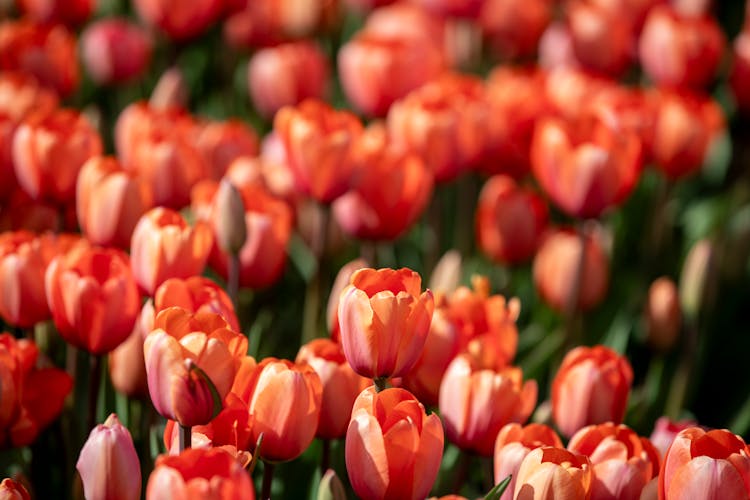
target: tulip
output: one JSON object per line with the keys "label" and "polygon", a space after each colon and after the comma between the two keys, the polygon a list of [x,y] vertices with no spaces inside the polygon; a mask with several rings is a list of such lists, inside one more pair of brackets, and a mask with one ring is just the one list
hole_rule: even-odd
{"label": "tulip", "polygon": [[531,258],[535,253],[548,222],[548,210],[542,198],[532,190],[520,188],[511,177],[500,175],[490,178],[482,189],[478,203],[476,219],[476,231],[478,242],[484,253],[497,262],[513,264],[523,262]]}
{"label": "tulip", "polygon": [[337,439],[345,436],[351,414],[351,409],[357,396],[372,383],[369,380],[356,374],[348,363],[339,344],[327,339],[316,339],[301,347],[296,359],[297,364],[304,362],[308,363],[319,376],[322,386],[321,411],[316,436],[323,439]]}
{"label": "tulip", "polygon": [[567,353],[553,381],[552,388],[553,419],[564,436],[571,436],[586,425],[598,424],[610,421],[617,424],[622,422],[633,377],[632,369],[627,358],[604,346],[599,345],[592,347],[578,347]]}
{"label": "tulip", "polygon": [[239,323],[232,303],[226,292],[216,282],[201,276],[193,276],[186,279],[174,278],[167,280],[158,287],[154,294],[152,307],[150,314],[154,317],[161,311],[170,307],[177,306],[194,313],[207,312],[219,314],[230,326],[233,331],[240,331]]}
{"label": "tulip", "polygon": [[367,262],[363,259],[355,259],[341,267],[337,274],[329,296],[326,313],[327,325],[331,338],[336,342],[340,342],[340,328],[338,316],[338,312],[341,293],[345,287],[349,284],[352,274],[358,270],[367,267]]}
{"label": "tulip", "polygon": [[378,270],[366,268],[354,272],[349,285],[341,293],[338,312],[341,341],[345,356],[356,373],[369,378],[399,377],[408,373],[420,356],[428,333],[434,308],[433,296],[429,290],[421,293],[421,279],[418,273],[405,268],[398,270],[384,268]]}
{"label": "tulip", "polygon": [[153,330],[147,336],[144,343],[144,353],[149,390],[153,404],[161,415],[176,421],[183,427],[206,424],[222,409],[215,406],[214,392],[221,402],[229,392],[241,363],[241,358],[247,353],[247,337],[231,330],[228,324],[220,315],[212,313],[192,313],[179,307],[170,307],[160,312],[156,317]]}
{"label": "tulip", "polygon": [[542,35],[551,18],[553,3],[548,0],[486,0],[482,8],[478,20],[484,36],[487,40],[490,50],[501,60],[525,58],[534,55]]}
{"label": "tulip", "polygon": [[81,168],[76,185],[76,209],[78,221],[82,232],[92,243],[105,246],[115,246],[125,249],[129,247],[133,231],[139,219],[151,206],[151,194],[147,186],[132,173],[125,171],[115,158],[98,156],[90,159]]}
{"label": "tulip", "polygon": [[651,345],[660,350],[668,350],[673,346],[679,335],[682,324],[682,318],[677,287],[673,281],[665,276],[654,281],[649,288],[645,314],[648,340]]}
{"label": "tulip", "polygon": [[352,144],[362,131],[362,124],[354,115],[345,111],[336,111],[320,101],[307,100],[297,106],[282,108],[276,115],[274,121],[274,130],[284,145],[289,165],[294,175],[298,190],[302,193],[313,197],[322,203],[330,203],[348,189],[353,171],[353,164],[350,157]]}
{"label": "tulip", "polygon": [[695,426],[681,431],[676,437],[663,460],[659,478],[659,499],[717,498],[728,499],[747,498],[750,494],[750,451],[742,438],[728,430],[717,430],[705,431]]}
{"label": "tulip", "polygon": [[273,117],[278,110],[285,106],[294,106],[308,99],[325,99],[329,77],[329,65],[325,55],[317,45],[310,41],[299,41],[262,49],[255,53],[248,64],[248,82],[249,94],[256,109],[265,117]]}
{"label": "tulip", "polygon": [[556,230],[545,237],[533,261],[533,277],[535,286],[539,294],[551,307],[562,312],[569,306],[572,294],[575,294],[576,277],[575,273],[583,250],[584,256],[582,274],[578,295],[574,300],[578,310],[587,310],[593,308],[605,298],[609,284],[609,263],[598,234],[587,234],[583,246],[580,237],[568,230]]}
{"label": "tulip", "polygon": [[30,500],[31,498],[23,483],[9,478],[4,478],[0,484],[0,499],[5,500]]}
{"label": "tulip", "polygon": [[362,392],[355,401],[349,426],[347,431],[345,455],[347,471],[355,493],[364,500],[413,500],[425,498],[437,476],[442,456],[444,442],[442,425],[436,414],[427,415],[422,404],[407,391],[399,388],[391,388],[378,393],[373,386]]}
{"label": "tulip", "polygon": [[137,79],[146,71],[150,64],[153,43],[148,33],[143,29],[124,18],[110,18],[92,22],[81,35],[81,54],[84,65],[94,81],[99,84],[118,84]]}
{"label": "tulip", "polygon": [[229,0],[239,4],[234,8],[224,24],[224,37],[228,45],[238,48],[251,49],[261,46],[272,46],[295,39],[311,36],[320,23],[323,15],[324,4],[318,0],[301,1],[297,0],[256,0],[252,1],[238,0]]}
{"label": "tulip", "polygon": [[13,139],[13,158],[16,176],[21,187],[34,199],[47,199],[62,203],[72,202],[75,196],[76,181],[81,168],[88,159],[101,154],[103,148],[101,138],[96,130],[83,115],[74,110],[60,109],[45,115],[32,115],[19,125]]}
{"label": "tulip", "polygon": [[561,67],[548,72],[545,81],[545,96],[553,111],[564,119],[574,123],[585,117],[590,110],[589,103],[593,102],[601,92],[606,92],[612,88],[612,82],[575,67]]}
{"label": "tulip", "polygon": [[413,0],[413,2],[438,15],[447,17],[450,16],[457,17],[476,18],[483,4],[483,0]]}
{"label": "tulip", "polygon": [[134,6],[138,14],[144,21],[161,29],[170,38],[176,41],[184,41],[195,37],[205,31],[218,17],[222,8],[221,2],[217,0],[199,0],[187,3],[174,4],[167,0],[134,0]]}
{"label": "tulip", "polygon": [[176,456],[161,455],[157,458],[155,467],[149,478],[146,493],[147,500],[155,500],[163,498],[188,498],[198,500],[207,500],[212,499],[227,500],[240,498],[254,500],[255,496],[254,489],[250,476],[232,455],[221,449],[189,449]]}
{"label": "tulip", "polygon": [[618,8],[593,2],[572,2],[566,10],[567,19],[574,53],[583,66],[594,71],[615,77],[622,76],[629,68],[632,62],[632,46],[636,35],[635,28],[628,16],[628,8],[624,6]]}
{"label": "tulip", "polygon": [[44,273],[49,262],[54,255],[52,249],[45,253],[43,246],[44,240],[36,238],[32,233],[25,231],[5,232],[0,235],[0,289],[0,315],[7,323],[24,328],[30,328],[38,322],[50,318],[50,313],[44,290]]}
{"label": "tulip", "polygon": [[662,457],[666,457],[667,452],[675,438],[680,432],[688,428],[697,426],[697,422],[690,420],[673,421],[667,417],[660,417],[656,422],[652,433],[649,439]]}
{"label": "tulip", "polygon": [[130,434],[127,428],[121,425],[116,415],[112,413],[103,424],[98,425],[91,432],[80,453],[76,467],[81,476],[85,498],[90,499],[135,500],[140,498],[141,488],[141,476],[140,463]]}
{"label": "tulip", "polygon": [[139,310],[140,298],[137,285],[132,273],[128,256],[122,251],[79,244],[66,254],[56,257],[50,264],[45,273],[45,291],[55,325],[63,338],[73,345],[96,355],[108,353],[125,341],[132,331]]}
{"label": "tulip", "polygon": [[55,24],[60,23],[72,26],[80,25],[87,21],[95,10],[96,0],[19,0],[17,3],[24,15],[37,22],[42,23]]}
{"label": "tulip", "polygon": [[344,232],[356,238],[378,240],[394,240],[408,230],[423,213],[431,197],[433,184],[432,174],[416,154],[394,148],[393,141],[388,139],[385,127],[381,123],[370,126],[355,144],[353,156],[358,174],[353,183],[353,189],[336,200],[333,206],[333,214]]}
{"label": "tulip", "polygon": [[132,269],[139,286],[149,294],[153,294],[158,286],[170,278],[186,278],[201,274],[204,267],[213,243],[213,236],[210,229],[206,223],[199,221],[191,228],[178,212],[162,207],[157,207],[146,212],[139,220],[133,232],[131,246]]}
{"label": "tulip", "polygon": [[503,427],[497,435],[495,442],[493,459],[494,463],[494,478],[496,485],[510,475],[511,480],[500,500],[512,500],[519,469],[523,460],[532,450],[544,446],[562,448],[562,442],[556,433],[547,425],[532,423],[523,427],[517,423],[509,423]]}
{"label": "tulip", "polygon": [[245,157],[254,157],[258,155],[259,149],[259,142],[257,134],[253,128],[238,120],[229,120],[224,122],[214,121],[197,124],[195,134],[197,134],[196,143],[197,148],[205,160],[209,173],[209,177],[215,180],[220,180],[224,175],[234,160]]}
{"label": "tulip", "polygon": [[513,498],[517,500],[586,500],[590,499],[592,478],[591,463],[587,457],[570,452],[561,448],[543,446],[533,450],[522,461],[517,478]]}
{"label": "tulip", "polygon": [[141,328],[141,321],[137,319],[133,330],[124,342],[109,353],[108,364],[110,379],[115,390],[132,398],[146,399],[149,394],[143,347],[145,336],[151,330],[145,331]]}
{"label": "tulip", "polygon": [[441,415],[445,422],[446,434],[449,440],[461,448],[485,456],[492,456],[496,437],[501,428],[508,423],[515,422],[522,423],[526,421],[535,407],[537,398],[537,383],[532,380],[522,383],[522,371],[518,368],[510,367],[499,370],[484,367],[469,355],[463,354],[456,357],[447,368],[440,387],[439,404]]}
{"label": "tulip", "polygon": [[640,437],[625,425],[605,424],[588,426],[578,431],[571,439],[568,445],[568,451],[588,456],[592,464],[592,472],[591,495],[592,499],[637,500],[641,497],[643,491],[650,481],[658,476],[660,462],[659,453],[647,438]]}
{"label": "tulip", "polygon": [[750,76],[750,23],[746,20],[745,25],[740,33],[734,41],[733,48],[732,68],[729,77],[729,83],[740,112],[747,114],[750,109]]}

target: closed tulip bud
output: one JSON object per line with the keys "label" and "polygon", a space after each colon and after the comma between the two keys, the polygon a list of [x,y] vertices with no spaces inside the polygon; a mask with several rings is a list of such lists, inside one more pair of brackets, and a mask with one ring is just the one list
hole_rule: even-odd
{"label": "closed tulip bud", "polygon": [[349,284],[352,274],[358,270],[367,267],[367,262],[362,258],[346,263],[338,272],[334,281],[328,301],[326,313],[327,323],[328,330],[333,341],[340,342],[340,329],[338,316],[338,312],[341,293]]}
{"label": "closed tulip bud", "polygon": [[681,431],[691,427],[697,427],[697,422],[691,420],[673,421],[667,417],[660,417],[656,422],[652,433],[650,437],[650,440],[662,457],[666,457],[667,452],[675,438]]}
{"label": "closed tulip bud", "polygon": [[241,195],[235,186],[227,179],[222,179],[215,197],[215,204],[214,233],[216,241],[222,251],[231,255],[237,254],[245,243],[247,236],[247,228],[244,222],[245,210]]}
{"label": "closed tulip bud", "polygon": [[0,484],[0,500],[30,500],[31,498],[23,483],[9,478],[4,478]]}
{"label": "closed tulip bud", "polygon": [[184,41],[201,34],[215,21],[222,9],[222,2],[215,0],[199,0],[175,5],[166,0],[134,0],[134,6],[140,17],[150,24],[158,27],[170,38],[176,41]]}
{"label": "closed tulip bud", "polygon": [[205,449],[187,449],[177,456],[162,455],[157,458],[155,467],[149,478],[146,493],[146,500],[156,500],[166,498],[188,498],[196,500],[228,500],[241,499],[254,500],[255,496],[252,480],[241,464],[229,453],[219,448]]}
{"label": "closed tulip bud", "polygon": [[153,43],[148,33],[143,29],[124,18],[110,18],[96,21],[90,24],[83,33],[81,37],[81,50],[83,62],[92,79],[99,84],[121,84],[138,78],[143,75],[150,63]]}
{"label": "closed tulip bud", "polygon": [[46,199],[67,204],[75,199],[76,181],[82,167],[88,159],[101,154],[103,148],[101,139],[97,131],[83,115],[74,110],[60,109],[45,115],[33,115],[23,122],[16,131],[13,141],[13,158],[16,176],[21,187],[34,199]]}
{"label": "closed tulip bud", "polygon": [[483,456],[492,456],[496,437],[502,427],[510,422],[524,423],[531,414],[537,402],[537,383],[533,380],[523,382],[520,368],[511,367],[500,370],[486,369],[470,356],[464,354],[457,357],[452,361],[445,373],[440,388],[440,410],[445,426],[448,439],[464,450],[475,452]]}
{"label": "closed tulip bud", "polygon": [[349,286],[342,291],[338,311],[341,341],[345,356],[356,373],[369,378],[385,378],[402,376],[409,372],[420,356],[428,333],[434,308],[434,301],[431,291],[421,292],[421,278],[418,273],[406,268],[398,270],[385,268],[378,270],[368,268],[358,270],[352,275]]}
{"label": "closed tulip bud", "polygon": [[322,386],[321,414],[315,436],[325,439],[337,439],[345,436],[351,414],[350,410],[359,394],[366,388],[371,385],[371,381],[356,374],[348,363],[339,344],[327,339],[316,339],[301,347],[296,359],[296,363],[307,362],[319,376]]}
{"label": "closed tulip bud", "polygon": [[318,489],[317,500],[346,500],[346,493],[343,485],[333,469],[328,469],[321,479],[320,484]]}
{"label": "closed tulip bud", "polygon": [[748,498],[750,494],[750,451],[742,438],[728,430],[717,430],[705,431],[695,426],[681,431],[676,437],[663,460],[659,478],[659,499],[681,499],[707,497],[730,499]]}
{"label": "closed tulip bud", "polygon": [[553,12],[553,3],[548,0],[486,0],[481,10],[478,21],[492,53],[502,60],[526,58],[535,54],[542,34],[549,23]]}
{"label": "closed tulip bud", "polygon": [[552,394],[553,419],[564,436],[571,436],[584,426],[611,421],[618,425],[623,419],[633,378],[632,368],[627,358],[604,346],[599,345],[592,347],[578,347],[567,353],[553,381]]}
{"label": "closed tulip bud", "polygon": [[186,278],[201,274],[204,267],[213,243],[213,236],[209,227],[205,222],[199,221],[192,228],[178,212],[164,207],[157,207],[144,214],[138,222],[133,232],[131,243],[131,263],[134,275],[140,287],[150,295],[154,293],[157,287],[169,278]]}
{"label": "closed tulip bud", "polygon": [[585,456],[576,454],[561,448],[544,446],[533,450],[523,459],[517,476],[513,498],[519,500],[588,500],[591,496],[592,473],[590,460]]}
{"label": "closed tulip bud", "polygon": [[668,351],[673,346],[679,335],[682,324],[682,318],[677,287],[673,281],[665,276],[654,281],[649,289],[645,313],[646,317],[647,339],[656,349]]}
{"label": "closed tulip bud", "polygon": [[321,413],[323,387],[320,378],[312,367],[305,363],[297,364],[274,358],[267,358],[262,361],[246,376],[238,376],[232,389],[247,405],[252,424],[251,442],[256,442],[262,432],[263,438],[259,458],[272,462],[281,462],[295,459],[309,446],[315,435]]}
{"label": "closed tulip bud", "polygon": [[45,274],[45,291],[55,325],[63,338],[73,345],[96,355],[108,353],[125,341],[132,331],[140,307],[140,297],[127,254],[119,250],[90,247],[86,244],[80,244],[52,261]]}
{"label": "closed tulip bud", "polygon": [[348,475],[355,493],[364,500],[418,500],[426,497],[436,479],[442,457],[444,443],[442,423],[436,414],[427,415],[422,404],[408,391],[395,387],[378,393],[373,385],[359,395],[352,410],[352,417],[347,431],[345,456]]}
{"label": "closed tulip bud", "polygon": [[129,431],[121,425],[116,415],[112,413],[104,423],[96,426],[91,432],[80,453],[76,467],[81,476],[85,497],[90,500],[97,499],[124,500],[136,500],[140,498],[141,488],[141,476],[140,463]]}
{"label": "closed tulip bud", "polygon": [[645,487],[658,476],[660,464],[659,453],[647,438],[640,437],[625,425],[605,424],[588,426],[578,431],[570,440],[567,448],[572,452],[588,456],[592,464],[593,479],[591,486],[591,499],[612,500],[639,500]]}
{"label": "closed tulip bud", "polygon": [[506,477],[511,476],[511,480],[500,500],[512,500],[519,469],[523,460],[532,450],[544,446],[562,448],[562,443],[556,432],[546,425],[533,423],[523,427],[517,423],[509,423],[500,430],[495,441],[493,460],[494,464],[494,476],[495,484],[501,483]]}
{"label": "closed tulip bud", "polygon": [[716,259],[714,244],[709,240],[705,239],[697,242],[690,250],[684,261],[679,283],[679,297],[681,308],[689,318],[694,319],[699,314],[707,299],[712,293],[717,278]]}

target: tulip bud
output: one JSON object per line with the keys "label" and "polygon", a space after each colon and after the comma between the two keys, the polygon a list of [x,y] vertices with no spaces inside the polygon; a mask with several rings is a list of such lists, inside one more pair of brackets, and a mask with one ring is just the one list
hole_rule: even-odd
{"label": "tulip bud", "polygon": [[6,477],[0,484],[0,499],[5,500],[30,500],[30,496],[23,483]]}
{"label": "tulip bud", "polygon": [[147,32],[140,27],[122,18],[111,18],[96,21],[87,27],[81,38],[81,43],[82,58],[87,70],[94,81],[100,84],[115,84],[125,82],[141,76],[150,63],[152,47],[152,41]]}
{"label": "tulip bud", "polygon": [[697,242],[690,250],[684,261],[679,284],[679,290],[680,304],[685,314],[691,318],[696,318],[711,293],[716,275],[715,268],[715,257],[714,244],[709,240],[705,239]]}
{"label": "tulip bud", "polygon": [[112,413],[103,424],[98,425],[91,432],[81,451],[76,467],[81,476],[85,497],[91,500],[95,499],[126,500],[140,498],[141,486],[141,478],[140,463],[129,431],[121,425],[116,415]]}
{"label": "tulip bud", "polygon": [[443,255],[435,266],[432,272],[429,283],[429,288],[435,293],[442,293],[447,294],[451,293],[458,287],[462,273],[462,260],[460,252],[456,250],[450,250]]}
{"label": "tulip bud", "polygon": [[216,241],[222,251],[231,255],[236,255],[244,244],[247,237],[247,228],[245,222],[245,209],[240,193],[229,179],[221,179],[215,201],[216,217],[213,218]]}
{"label": "tulip bud", "polygon": [[667,351],[673,346],[680,332],[682,319],[677,287],[672,280],[666,277],[661,277],[653,282],[649,290],[646,308],[646,320],[647,336],[649,343],[657,349]]}
{"label": "tulip bud", "polygon": [[154,109],[165,110],[176,108],[181,109],[185,108],[188,98],[188,90],[182,73],[177,67],[172,67],[163,73],[152,92],[149,103]]}
{"label": "tulip bud", "polygon": [[321,479],[316,500],[346,500],[346,494],[342,483],[333,469],[328,469]]}

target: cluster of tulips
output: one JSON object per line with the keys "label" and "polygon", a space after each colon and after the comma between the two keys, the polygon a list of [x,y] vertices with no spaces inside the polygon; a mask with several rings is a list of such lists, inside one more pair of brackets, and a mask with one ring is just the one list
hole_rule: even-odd
{"label": "cluster of tulips", "polygon": [[[17,0],[0,2],[0,332],[0,495],[1,499],[55,496],[112,499],[313,497],[338,500],[353,495],[366,500],[443,498],[562,499],[750,499],[750,449],[740,435],[750,431],[747,415],[736,434],[719,418],[700,426],[689,403],[722,279],[745,291],[750,250],[750,192],[732,168],[744,149],[728,152],[750,105],[750,10],[732,48],[710,0]],[[675,250],[677,199],[712,190],[729,199],[717,216],[687,215],[709,229],[688,228],[684,252]],[[631,195],[655,183],[650,218],[623,235]],[[609,300],[622,304],[606,335],[593,329],[588,317]],[[643,251],[643,287],[617,266]],[[315,463],[312,474],[280,473],[306,461]],[[728,300],[738,319],[748,303]]]}

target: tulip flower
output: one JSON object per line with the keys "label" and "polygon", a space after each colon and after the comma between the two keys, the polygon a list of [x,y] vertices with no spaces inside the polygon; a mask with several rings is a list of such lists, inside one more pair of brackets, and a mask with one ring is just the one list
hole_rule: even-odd
{"label": "tulip flower", "polygon": [[585,456],[576,454],[561,448],[544,446],[533,450],[523,459],[517,476],[513,498],[519,500],[588,500],[591,496],[592,473],[590,460]]}
{"label": "tulip flower", "polygon": [[652,283],[649,289],[645,313],[647,334],[649,343],[656,348],[662,350],[668,350],[673,346],[679,335],[682,325],[682,318],[677,287],[671,279],[666,277],[660,277]]}
{"label": "tulip flower", "polygon": [[360,393],[354,404],[351,421],[347,430],[345,455],[348,475],[355,493],[364,500],[415,500],[425,498],[437,476],[442,456],[444,442],[442,425],[436,414],[427,415],[422,404],[406,390],[393,388],[378,392],[373,386]]}
{"label": "tulip flower", "polygon": [[271,46],[312,35],[321,22],[325,5],[318,0],[301,2],[294,0],[256,0],[252,1],[236,0],[229,0],[237,4],[235,8],[230,10],[231,14],[225,21],[223,31],[225,41],[229,46],[244,49],[253,49],[260,46]]}
{"label": "tulip flower", "polygon": [[629,8],[625,6],[618,7],[594,2],[573,2],[566,9],[567,23],[575,56],[582,65],[590,70],[615,77],[620,77],[629,69],[633,60],[632,48],[636,35],[635,27],[629,16]]}
{"label": "tulip flower", "polygon": [[250,476],[232,455],[221,449],[188,449],[176,456],[161,455],[157,458],[155,467],[149,478],[146,491],[146,500],[155,500],[163,498],[188,498],[198,500],[227,500],[240,498],[254,500],[255,496],[254,489]]}
{"label": "tulip flower", "polygon": [[61,23],[70,26],[74,26],[82,24],[89,19],[95,9],[97,0],[20,0],[17,3],[24,15],[33,20],[40,23],[56,24]]}
{"label": "tulip flower", "polygon": [[158,207],[150,210],[141,217],[133,232],[131,243],[131,263],[135,277],[140,287],[149,294],[153,294],[158,286],[170,278],[186,278],[201,274],[204,267],[213,243],[213,236],[206,222],[199,221],[191,228],[180,214],[168,208]]}
{"label": "tulip flower", "polygon": [[149,391],[154,406],[161,415],[176,421],[183,427],[206,424],[222,409],[216,405],[215,398],[221,402],[229,392],[243,357],[247,351],[247,338],[243,335],[233,331],[222,317],[213,313],[192,313],[179,307],[170,307],[159,313],[154,321],[154,330],[149,333],[144,342],[144,352]]}
{"label": "tulip flower", "polygon": [[5,500],[30,500],[31,498],[23,483],[9,478],[4,478],[0,484],[0,499]]}
{"label": "tulip flower", "polygon": [[149,394],[143,347],[145,336],[150,330],[145,331],[141,326],[141,320],[137,319],[133,330],[124,342],[109,353],[108,360],[108,368],[111,382],[115,390],[132,398],[147,399]]}
{"label": "tulip flower", "polygon": [[245,157],[254,157],[258,155],[259,149],[259,142],[257,133],[253,128],[238,120],[230,120],[226,121],[211,121],[204,123],[198,122],[195,127],[197,149],[204,158],[209,173],[209,177],[218,181],[223,177],[234,160]]}
{"label": "tulip flower", "polygon": [[296,359],[297,364],[305,362],[311,366],[319,376],[322,386],[321,411],[316,436],[325,439],[337,439],[345,436],[351,414],[350,410],[356,398],[363,390],[371,385],[371,381],[356,374],[348,363],[339,344],[329,339],[316,339],[301,347]]}
{"label": "tulip flower", "polygon": [[552,404],[554,421],[564,436],[571,436],[585,426],[609,421],[619,424],[623,419],[634,374],[627,358],[604,346],[598,345],[593,347],[578,347],[567,353],[553,381],[552,388]]}
{"label": "tulip flower", "polygon": [[537,49],[540,39],[552,16],[553,10],[553,3],[548,0],[486,0],[483,5],[478,20],[479,25],[491,51],[500,60],[517,59],[533,56]]}
{"label": "tulip flower", "polygon": [[99,84],[119,84],[139,78],[146,70],[150,63],[153,43],[148,33],[143,29],[124,18],[110,18],[92,22],[81,35],[81,54],[84,65],[94,81]]}
{"label": "tulip flower", "polygon": [[88,159],[101,154],[103,148],[101,139],[97,131],[83,115],[74,110],[60,109],[45,115],[40,114],[32,115],[19,125],[13,139],[13,158],[16,175],[20,186],[34,199],[47,199],[62,203],[72,202],[75,196],[76,181],[81,168]]}
{"label": "tulip flower", "polygon": [[176,41],[185,41],[202,33],[214,22],[221,12],[223,4],[217,0],[197,0],[192,2],[176,5],[166,0],[134,0],[134,7],[140,17],[149,24],[157,26],[170,38]]}
{"label": "tulip flower", "polygon": [[473,18],[477,17],[482,6],[484,0],[414,0],[414,2],[437,15],[448,17],[449,16],[458,17]]}
{"label": "tulip flower", "polygon": [[79,244],[66,253],[55,258],[45,272],[45,291],[54,322],[61,336],[68,342],[95,355],[108,353],[126,340],[132,330],[139,311],[140,297],[127,254],[119,250],[91,247],[85,244]]}
{"label": "tulip flower", "polygon": [[666,457],[667,452],[675,438],[681,431],[691,427],[697,427],[697,421],[689,420],[674,421],[664,416],[657,419],[654,425],[654,428],[649,439],[658,451],[662,457]]}
{"label": "tulip flower", "polygon": [[[161,311],[170,307],[177,306],[194,313],[207,312],[219,314],[230,326],[233,331],[240,331],[239,323],[232,303],[226,292],[216,282],[201,276],[193,276],[186,279],[172,278],[167,280],[158,287],[154,294],[150,312],[152,319]],[[148,307],[144,306],[144,315]]]}
{"label": "tulip flower", "polygon": [[421,292],[421,279],[418,273],[405,268],[398,270],[384,268],[378,270],[366,268],[354,272],[349,285],[342,291],[338,311],[341,341],[345,356],[356,373],[369,378],[381,378],[398,377],[408,373],[420,356],[428,333],[434,308],[434,303],[431,291]]}
{"label": "tulip flower", "polygon": [[259,458],[269,462],[281,462],[296,459],[311,443],[315,435],[321,413],[323,387],[319,377],[313,368],[305,363],[295,364],[290,361],[267,357],[246,375],[238,376],[231,391],[239,396],[246,404],[252,422],[250,443],[255,443],[262,432],[263,438]]}
{"label": "tulip flower", "polygon": [[647,438],[640,437],[626,426],[607,423],[585,427],[574,434],[567,446],[569,451],[588,456],[592,464],[591,496],[595,499],[628,500],[638,500],[647,484],[658,475],[660,464],[659,453]]}
{"label": "tulip flower", "polygon": [[367,267],[367,262],[363,259],[356,259],[341,267],[337,274],[329,296],[326,313],[327,325],[331,338],[336,342],[340,342],[340,333],[338,316],[338,312],[341,293],[344,288],[348,286],[353,273],[358,270]]}
{"label": "tulip flower", "polygon": [[533,256],[540,242],[548,221],[548,209],[541,197],[532,190],[520,188],[511,177],[500,175],[491,178],[482,189],[478,203],[476,218],[476,231],[478,242],[484,253],[497,262],[513,264],[528,260]]}
{"label": "tulip flower", "polygon": [[533,423],[523,427],[517,423],[509,423],[503,427],[497,435],[495,442],[493,459],[494,463],[494,478],[496,485],[510,475],[511,481],[499,500],[512,500],[519,469],[523,460],[532,450],[544,446],[562,448],[562,443],[556,432],[546,425]]}
{"label": "tulip flower", "polygon": [[141,488],[141,476],[140,463],[130,434],[127,428],[121,425],[116,415],[112,413],[104,423],[96,426],[91,432],[80,453],[76,467],[81,476],[85,497],[89,499],[136,500],[140,498]]}
{"label": "tulip flower", "polygon": [[746,20],[744,28],[733,42],[733,61],[731,71],[729,77],[729,83],[740,112],[747,114],[750,108],[750,25]]}
{"label": "tulip flower", "polygon": [[456,357],[447,368],[440,387],[439,407],[445,426],[447,438],[462,449],[474,452],[484,456],[492,456],[496,437],[502,427],[510,422],[524,423],[532,413],[537,401],[537,383],[533,380],[523,382],[520,368],[510,367],[499,370],[484,367],[469,355],[463,354]]}
{"label": "tulip flower", "polygon": [[747,498],[750,494],[750,451],[742,438],[728,430],[717,430],[705,431],[695,426],[681,431],[676,437],[663,460],[659,478],[659,499],[711,498],[734,499]]}

